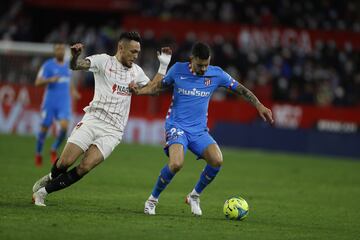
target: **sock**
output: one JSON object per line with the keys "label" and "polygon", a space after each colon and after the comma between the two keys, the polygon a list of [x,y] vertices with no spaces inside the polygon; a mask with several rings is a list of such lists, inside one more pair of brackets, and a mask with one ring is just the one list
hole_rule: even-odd
{"label": "sock", "polygon": [[66,173],[67,169],[68,168],[58,168],[57,165],[56,165],[59,159],[60,158],[57,158],[51,169],[51,179],[55,179],[56,178],[60,175]]}
{"label": "sock", "polygon": [[194,188],[190,194],[191,195],[199,196],[200,195]]}
{"label": "sock", "polygon": [[40,131],[37,136],[36,152],[37,154],[41,154],[43,147],[44,143],[47,133],[48,132],[44,132]]}
{"label": "sock", "polygon": [[162,191],[163,191],[170,182],[172,178],[173,178],[175,174],[173,174],[170,170],[168,165],[167,165],[161,170],[160,175],[157,180],[156,184],[153,189],[152,194],[153,197],[157,199]]}
{"label": "sock", "polygon": [[196,188],[194,188],[197,193],[200,194],[206,186],[212,182],[212,181],[216,176],[219,171],[220,171],[221,167],[213,167],[207,164],[200,176],[200,178],[195,187]]}
{"label": "sock", "polygon": [[57,137],[56,141],[53,144],[51,149],[53,150],[57,150],[59,146],[60,146],[64,139],[65,139],[67,131],[62,129]]}
{"label": "sock", "polygon": [[59,176],[55,179],[52,180],[49,184],[45,186],[45,189],[47,193],[51,193],[65,188],[68,187],[82,178],[76,171],[76,167],[75,167],[68,172]]}

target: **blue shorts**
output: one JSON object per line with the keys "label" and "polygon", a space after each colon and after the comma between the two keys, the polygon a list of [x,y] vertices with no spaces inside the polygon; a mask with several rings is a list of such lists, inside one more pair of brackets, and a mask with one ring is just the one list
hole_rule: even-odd
{"label": "blue shorts", "polygon": [[42,126],[49,127],[50,127],[54,119],[57,120],[70,120],[71,116],[71,110],[70,106],[43,106],[41,110],[41,114],[42,122],[41,121]]}
{"label": "blue shorts", "polygon": [[216,142],[209,133],[208,131],[199,132],[195,134],[186,132],[179,128],[174,127],[170,127],[172,128],[166,129],[166,144],[164,148],[164,150],[167,156],[169,156],[169,147],[173,144],[182,144],[184,149],[184,155],[188,149],[192,152],[197,156],[197,160],[203,158],[203,154],[205,150],[208,146],[212,144],[216,144]]}

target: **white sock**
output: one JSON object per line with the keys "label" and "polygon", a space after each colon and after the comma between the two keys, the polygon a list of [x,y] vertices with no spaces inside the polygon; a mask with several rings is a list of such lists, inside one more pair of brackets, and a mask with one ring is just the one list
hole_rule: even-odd
{"label": "white sock", "polygon": [[196,191],[194,188],[190,194],[191,195],[199,196],[201,195],[197,192]]}
{"label": "white sock", "polygon": [[158,201],[158,198],[156,198],[151,194],[148,199],[154,201]]}

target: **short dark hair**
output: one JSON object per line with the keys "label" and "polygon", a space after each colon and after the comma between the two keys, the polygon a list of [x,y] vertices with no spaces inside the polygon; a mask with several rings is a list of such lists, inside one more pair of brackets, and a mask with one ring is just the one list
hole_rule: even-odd
{"label": "short dark hair", "polygon": [[210,48],[207,44],[200,42],[198,42],[194,44],[192,48],[191,53],[193,57],[196,57],[200,59],[208,59],[210,56]]}
{"label": "short dark hair", "polygon": [[137,42],[140,42],[141,40],[140,34],[137,32],[133,31],[131,32],[125,32],[121,33],[120,38],[119,36],[119,41],[123,40],[127,40],[129,41],[133,40]]}

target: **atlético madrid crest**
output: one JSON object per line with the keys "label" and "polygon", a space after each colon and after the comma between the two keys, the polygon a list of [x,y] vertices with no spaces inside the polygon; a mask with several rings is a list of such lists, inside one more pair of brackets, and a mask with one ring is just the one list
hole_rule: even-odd
{"label": "atl\u00e9tico madrid crest", "polygon": [[211,79],[207,78],[205,78],[204,82],[205,86],[209,86],[211,83]]}

